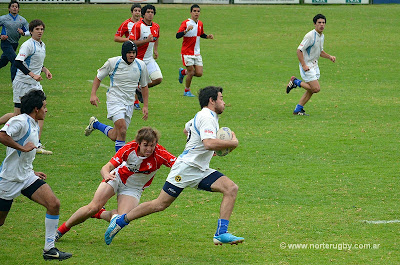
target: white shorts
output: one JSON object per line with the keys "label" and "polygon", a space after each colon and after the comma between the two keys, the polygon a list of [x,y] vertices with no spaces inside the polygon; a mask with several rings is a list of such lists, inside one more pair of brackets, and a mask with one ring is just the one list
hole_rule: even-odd
{"label": "white shorts", "polygon": [[146,61],[146,65],[149,75],[151,79],[151,80],[160,79],[158,78],[163,78],[160,67],[159,67],[157,63],[153,58],[152,60]]}
{"label": "white shorts", "polygon": [[33,171],[32,171],[23,182],[10,181],[6,179],[0,178],[0,198],[6,200],[12,200],[20,195],[21,195],[21,191],[25,189],[34,183],[39,177],[35,175]]}
{"label": "white shorts", "polygon": [[318,65],[314,66],[315,67],[310,67],[310,70],[306,72],[303,69],[300,63],[299,66],[301,77],[303,80],[303,81],[307,83],[312,81],[319,80],[320,76],[320,71]]}
{"label": "white shorts", "polygon": [[127,129],[129,127],[133,113],[134,107],[133,109],[133,105],[127,105],[117,102],[107,102],[107,109],[108,115],[107,113],[107,118],[111,120],[115,123],[116,121],[120,119],[124,119],[126,122]]}
{"label": "white shorts", "polygon": [[139,203],[143,190],[142,188],[138,187],[135,184],[134,178],[128,178],[126,184],[123,183],[120,178],[118,174],[116,174],[116,178],[107,182],[106,183],[110,185],[114,190],[115,194],[120,195],[125,195],[130,196],[136,198]]}
{"label": "white shorts", "polygon": [[43,92],[42,85],[38,82],[34,84],[31,84],[20,82],[14,81],[12,85],[13,89],[13,102],[16,103],[21,103],[21,98],[31,90],[33,89],[42,90]]}
{"label": "white shorts", "polygon": [[199,66],[203,66],[202,56],[200,55],[182,55],[182,59],[184,67],[185,66],[193,66],[195,65]]}
{"label": "white shorts", "polygon": [[183,162],[177,161],[173,166],[166,180],[168,182],[180,188],[184,188],[189,187],[196,188],[203,179],[211,174],[217,170],[209,168],[203,171],[196,167],[191,166]]}

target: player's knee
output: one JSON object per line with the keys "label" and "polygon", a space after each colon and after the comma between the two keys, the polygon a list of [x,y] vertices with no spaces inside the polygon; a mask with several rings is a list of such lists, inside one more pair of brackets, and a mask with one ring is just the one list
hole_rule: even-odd
{"label": "player's knee", "polygon": [[92,216],[100,211],[103,206],[99,204],[91,202],[88,206],[87,204],[87,214],[90,216]]}
{"label": "player's knee", "polygon": [[317,88],[313,88],[313,93],[317,93],[320,92],[320,87],[315,87]]}
{"label": "player's knee", "polygon": [[203,72],[196,72],[195,75],[197,77],[201,77],[203,74]]}
{"label": "player's knee", "polygon": [[49,200],[47,203],[47,209],[51,212],[58,213],[60,208],[60,200],[57,198],[56,198]]}

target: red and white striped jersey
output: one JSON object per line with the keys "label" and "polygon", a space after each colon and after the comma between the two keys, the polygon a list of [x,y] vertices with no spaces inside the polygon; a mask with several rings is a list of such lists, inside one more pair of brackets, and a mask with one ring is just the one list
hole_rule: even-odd
{"label": "red and white striped jersey", "polygon": [[178,32],[182,32],[184,31],[191,25],[194,27],[183,36],[183,40],[181,52],[182,55],[200,55],[200,37],[203,33],[204,35],[203,23],[199,20],[196,22],[190,18],[184,21],[183,21],[178,31]]}
{"label": "red and white striped jersey", "polygon": [[135,23],[130,17],[129,19],[125,20],[120,26],[115,34],[116,37],[124,37],[122,36],[128,37]]}
{"label": "red and white striped jersey", "polygon": [[152,23],[151,25],[146,25],[143,20],[138,21],[140,22],[135,23],[135,24],[132,29],[129,36],[129,39],[134,40],[145,40],[151,33],[154,38],[155,39],[153,41],[145,44],[138,47],[138,52],[136,58],[138,58],[146,62],[147,61],[153,58],[153,50],[155,41],[159,38],[159,34],[160,28],[158,24],[153,22]]}
{"label": "red and white striped jersey", "polygon": [[116,169],[115,170],[118,175],[123,183],[126,184],[128,178],[135,178],[135,182],[137,181],[138,186],[142,187],[143,189],[147,187],[151,184],[155,174],[158,169],[163,165],[170,167],[175,163],[176,157],[170,153],[161,145],[157,144],[153,153],[150,157],[141,157],[137,155],[139,144],[134,141],[131,141],[123,146],[111,159],[110,161]]}

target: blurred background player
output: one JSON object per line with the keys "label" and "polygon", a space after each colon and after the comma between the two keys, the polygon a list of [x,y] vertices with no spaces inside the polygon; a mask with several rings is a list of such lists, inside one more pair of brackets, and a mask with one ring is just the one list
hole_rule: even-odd
{"label": "blurred background player", "polygon": [[148,4],[141,9],[142,18],[139,22],[135,23],[130,34],[129,39],[135,43],[138,47],[138,52],[137,57],[145,62],[150,76],[151,81],[148,85],[149,89],[150,88],[159,84],[162,82],[163,77],[159,66],[155,60],[158,58],[158,48],[160,29],[159,25],[152,21],[156,13],[156,8],[152,5]]}
{"label": "blurred background player", "polygon": [[142,119],[147,121],[148,115],[148,83],[150,82],[147,68],[144,62],[136,58],[137,48],[135,44],[131,41],[127,41],[123,43],[120,56],[109,58],[99,70],[93,82],[90,100],[91,104],[97,107],[100,102],[96,94],[101,82],[106,76],[110,76],[110,86],[107,92],[107,118],[113,121],[114,128],[99,122],[96,117],[91,117],[88,125],[85,130],[85,135],[88,136],[96,129],[100,131],[113,141],[115,141],[115,151],[118,151],[121,147],[125,145],[126,133],[131,121],[133,110],[135,91],[139,83],[142,88],[143,98],[144,104],[142,110],[143,115]]}
{"label": "blurred background player", "polygon": [[[46,102],[46,97],[42,90],[32,90],[21,98],[21,115],[11,118],[7,123],[0,131],[0,142],[7,147],[6,156],[0,168],[0,227],[4,224],[6,218],[10,210],[14,199],[22,194],[31,200],[42,205],[47,208],[45,219],[45,244],[43,252],[43,259],[48,260],[55,259],[62,260],[70,258],[72,254],[60,251],[55,246],[55,235],[59,220],[60,201],[52,191],[49,185],[44,181],[47,175],[42,172],[34,172],[32,164],[36,154],[35,149],[39,143],[39,125],[38,121],[44,119],[47,111]],[[14,224],[21,224],[20,220]]]}
{"label": "blurred background player", "polygon": [[0,26],[2,27],[1,34],[1,48],[3,52],[0,58],[0,68],[5,67],[10,61],[11,65],[10,69],[11,73],[11,81],[13,81],[15,77],[17,70],[14,64],[17,49],[19,40],[21,36],[30,36],[29,27],[27,20],[18,14],[19,12],[19,4],[16,0],[12,0],[8,6],[9,14],[0,16]]}
{"label": "blurred background player", "polygon": [[188,134],[187,142],[183,153],[178,157],[169,174],[158,198],[154,200],[142,203],[126,214],[113,216],[109,226],[105,234],[105,241],[107,245],[111,244],[114,237],[119,231],[131,221],[150,214],[164,210],[171,205],[174,201],[186,187],[191,187],[212,192],[219,192],[223,194],[222,201],[220,207],[220,215],[217,224],[217,230],[213,238],[214,244],[221,244],[225,243],[236,244],[243,242],[244,238],[234,236],[228,232],[229,220],[233,210],[238,190],[238,186],[226,176],[216,170],[209,168],[210,161],[215,151],[227,148],[235,149],[238,145],[238,140],[232,131],[232,140],[222,140],[216,138],[216,133],[219,128],[218,117],[224,111],[225,105],[222,94],[223,89],[220,87],[209,86],[204,88],[199,91],[199,101],[201,109],[196,115],[190,128]]}
{"label": "blurred background player", "polygon": [[[122,43],[129,40],[129,35],[132,29],[134,24],[140,20],[141,16],[141,5],[136,3],[131,6],[131,12],[132,16],[123,22],[118,29],[114,36],[114,41]],[[141,110],[138,97],[139,96],[135,95],[134,109],[137,110]]]}
{"label": "blurred background player", "polygon": [[286,88],[286,93],[288,93],[294,88],[298,87],[303,87],[306,91],[301,98],[293,113],[295,115],[309,116],[302,107],[309,101],[313,94],[320,92],[320,83],[319,85],[320,72],[318,62],[319,57],[327,58],[335,63],[336,57],[330,55],[323,50],[324,38],[323,30],[324,30],[326,23],[326,17],[321,14],[317,14],[313,19],[315,29],[307,33],[303,39],[297,50],[297,56],[299,61],[299,65],[301,77],[304,81],[292,76]]}
{"label": "blurred background player", "polygon": [[[37,19],[29,22],[29,29],[31,38],[23,43],[20,48],[17,56],[15,59],[14,64],[18,69],[17,73],[13,82],[13,91],[14,113],[10,113],[6,114],[0,118],[0,124],[6,123],[8,119],[21,113],[21,97],[23,96],[32,89],[36,89],[43,90],[42,86],[39,81],[43,80],[40,74],[44,72],[48,80],[52,79],[52,73],[44,66],[44,62],[46,55],[46,46],[42,39],[45,28],[43,21]],[[36,150],[38,154],[52,155],[51,151],[45,149],[39,139],[39,144]],[[40,131],[38,135],[40,140],[43,127],[44,120],[39,120]]]}
{"label": "blurred background player", "polygon": [[181,53],[182,61],[186,69],[179,68],[179,82],[183,83],[184,76],[186,76],[184,96],[194,97],[190,90],[191,83],[193,76],[200,77],[203,75],[203,64],[202,57],[200,54],[200,38],[211,39],[215,38],[212,33],[208,35],[204,33],[203,23],[199,20],[200,12],[200,8],[198,4],[192,5],[190,11],[192,17],[182,22],[180,27],[176,35],[176,39],[183,38]]}
{"label": "blurred background player", "polygon": [[[163,165],[170,167],[174,164],[176,157],[169,153],[165,148],[158,144],[159,140],[159,132],[149,127],[144,127],[138,131],[134,141],[130,142],[121,148],[107,164],[102,167],[101,172],[103,179],[96,192],[91,202],[87,205],[80,208],[64,223],[58,228],[57,232],[56,241],[74,226],[85,221],[90,217],[103,219],[109,222],[113,214],[123,214],[128,212],[139,204],[142,192],[146,188],[151,184],[158,169]],[[117,194],[118,210],[108,211],[102,208],[111,197]]]}

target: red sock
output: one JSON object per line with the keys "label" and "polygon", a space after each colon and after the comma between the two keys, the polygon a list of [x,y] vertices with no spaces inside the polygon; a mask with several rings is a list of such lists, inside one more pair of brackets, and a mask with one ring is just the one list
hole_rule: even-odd
{"label": "red sock", "polygon": [[101,219],[100,215],[105,211],[105,208],[102,208],[99,212],[92,216],[91,218],[94,218]]}
{"label": "red sock", "polygon": [[187,69],[183,69],[181,72],[182,75],[187,75]]}
{"label": "red sock", "polygon": [[139,100],[135,100],[134,103],[135,104],[139,104]]}
{"label": "red sock", "polygon": [[66,227],[65,223],[66,225],[65,221],[58,229],[58,231],[62,233],[63,234],[67,233],[70,229],[71,228]]}
{"label": "red sock", "polygon": [[190,88],[185,88],[185,92],[191,91],[190,90]]}

